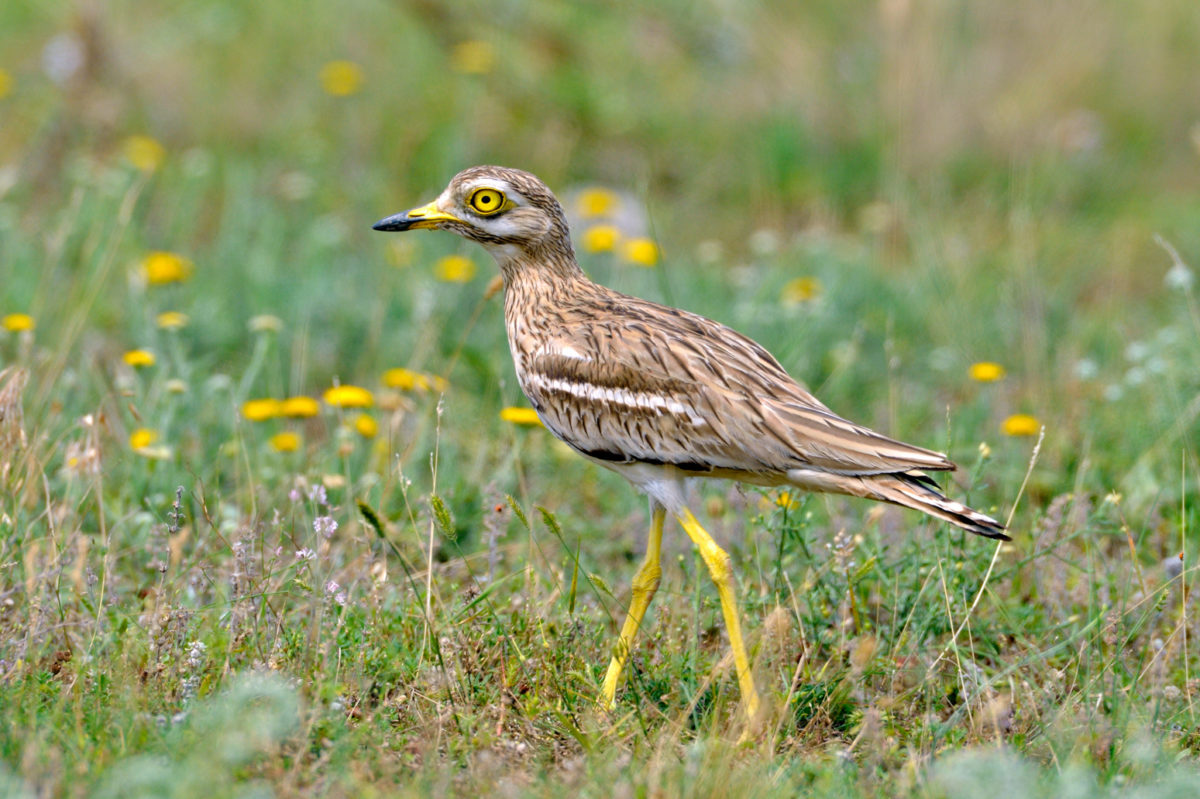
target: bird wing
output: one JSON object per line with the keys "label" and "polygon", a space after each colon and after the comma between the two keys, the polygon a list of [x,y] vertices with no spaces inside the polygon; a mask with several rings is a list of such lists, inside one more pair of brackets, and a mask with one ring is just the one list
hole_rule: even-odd
{"label": "bird wing", "polygon": [[844,474],[890,473],[915,469],[953,469],[953,465],[942,454],[899,442],[837,416],[787,374],[765,349],[745,336],[704,317],[614,293],[607,301],[573,307],[525,358],[522,386],[549,429],[577,450],[602,461],[668,463],[693,472],[720,470],[765,476],[803,467]]}

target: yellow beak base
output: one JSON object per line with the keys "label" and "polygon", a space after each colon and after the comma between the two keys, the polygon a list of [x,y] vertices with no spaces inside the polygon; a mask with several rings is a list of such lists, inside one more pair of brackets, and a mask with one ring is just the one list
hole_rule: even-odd
{"label": "yellow beak base", "polygon": [[424,206],[384,218],[373,225],[373,229],[378,231],[393,232],[405,231],[413,229],[424,229],[437,227],[440,222],[451,221],[459,221],[457,218],[438,209],[435,201]]}

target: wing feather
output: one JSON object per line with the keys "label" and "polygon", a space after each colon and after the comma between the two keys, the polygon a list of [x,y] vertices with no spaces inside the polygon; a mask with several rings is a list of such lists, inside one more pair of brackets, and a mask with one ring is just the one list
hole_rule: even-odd
{"label": "wing feather", "polygon": [[837,416],[790,376],[762,346],[731,329],[700,316],[612,293],[621,300],[597,313],[595,301],[564,310],[563,324],[524,359],[522,386],[550,430],[579,451],[604,460],[670,463],[694,471],[716,471],[763,475],[807,468],[849,475],[877,474],[920,469],[953,469],[943,454],[900,442]]}

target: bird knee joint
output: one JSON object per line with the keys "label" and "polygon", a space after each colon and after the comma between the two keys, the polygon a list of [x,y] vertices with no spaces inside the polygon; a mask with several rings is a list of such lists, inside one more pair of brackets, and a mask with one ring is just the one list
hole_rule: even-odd
{"label": "bird knee joint", "polygon": [[633,580],[633,589],[635,592],[650,593],[654,593],[657,589],[659,585],[661,577],[661,568],[656,565],[651,565],[647,564],[635,576]]}
{"label": "bird knee joint", "polygon": [[703,552],[704,559],[709,569],[712,579],[719,584],[728,580],[732,574],[732,568],[729,555],[721,548],[715,546],[711,549]]}

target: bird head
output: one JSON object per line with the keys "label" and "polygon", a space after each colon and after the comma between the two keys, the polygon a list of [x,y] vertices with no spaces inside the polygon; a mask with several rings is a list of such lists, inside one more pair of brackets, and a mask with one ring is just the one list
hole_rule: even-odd
{"label": "bird head", "polygon": [[374,224],[373,229],[381,231],[405,231],[415,229],[443,229],[478,242],[490,251],[502,267],[511,262],[522,260],[522,256],[563,257],[574,263],[566,221],[561,206],[550,190],[535,175],[519,170],[493,166],[478,166],[464,170],[454,177],[438,198],[426,205],[387,217]]}

